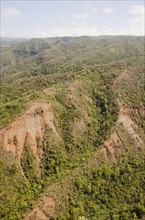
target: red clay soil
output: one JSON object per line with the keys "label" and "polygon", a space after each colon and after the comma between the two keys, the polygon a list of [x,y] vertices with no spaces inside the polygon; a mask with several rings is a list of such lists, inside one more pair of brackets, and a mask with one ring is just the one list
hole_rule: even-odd
{"label": "red clay soil", "polygon": [[[127,108],[123,107],[122,103],[118,100],[118,103],[120,111],[118,121],[118,123],[121,123],[125,128],[128,132],[132,138],[136,143],[138,147],[144,145],[144,144],[140,137],[137,133],[136,130],[138,127],[138,125],[133,121],[129,115],[130,112],[133,112],[133,109],[131,108]],[[144,112],[145,114],[145,111]]]}
{"label": "red clay soil", "polygon": [[125,70],[124,72],[117,77],[117,79],[113,82],[112,89],[115,90],[117,86],[118,82],[119,82],[126,78],[130,77],[131,73],[131,71],[129,70]]}
{"label": "red clay soil", "polygon": [[54,197],[45,195],[41,200],[41,201],[37,207],[31,212],[29,213],[25,219],[26,220],[49,220],[54,216],[56,207],[56,199]]}
{"label": "red clay soil", "polygon": [[[136,123],[132,120],[129,114],[132,112],[137,111],[141,113],[143,115],[145,115],[145,109],[143,108],[126,107],[124,106],[123,105],[119,99],[117,99],[118,104],[120,113],[119,114],[118,123],[121,123],[122,127],[123,125],[127,131],[133,139],[136,142],[137,146],[144,145],[143,141],[141,139],[137,133],[136,130],[138,127]],[[112,89],[115,90],[117,86],[118,82],[119,82],[126,78],[130,77],[131,73],[131,71],[129,70],[125,70],[122,74],[118,76],[116,80],[113,82]]]}
{"label": "red clay soil", "polygon": [[[29,142],[32,146],[34,151],[37,156],[37,148],[36,137],[42,138],[44,134],[45,130],[44,130],[46,123],[52,129],[57,136],[59,136],[57,132],[53,122],[54,116],[52,108],[50,104],[44,103],[35,103],[24,115],[11,124],[8,128],[4,129],[0,132],[0,136],[4,145],[6,149],[12,151],[20,159],[21,155],[23,151],[24,142],[27,134],[29,134]],[[120,155],[123,146],[120,138],[116,131],[113,131],[108,140],[106,140],[100,150],[94,156],[90,161],[89,166],[94,163],[98,164],[98,157],[103,156],[107,162],[111,162],[112,163],[117,161],[118,155]],[[57,208],[57,201],[55,197],[50,195],[44,195],[41,199],[36,208],[26,215],[25,220],[50,220],[54,215]],[[137,124],[130,118],[129,113],[133,111],[133,108],[125,108],[119,100],[117,100],[120,111],[117,123],[121,124],[126,130],[133,139],[134,139],[137,146],[145,146],[142,140],[136,132]],[[116,79],[112,86],[113,89],[116,89],[117,83],[125,78],[130,76],[130,71],[125,71]],[[42,115],[36,114],[35,110],[41,107],[43,111]],[[14,145],[13,140],[15,135],[16,135],[18,142],[17,146]],[[52,90],[48,92],[53,92]]]}
{"label": "red clay soil", "polygon": [[2,129],[0,132],[0,141],[3,147],[8,151],[12,152],[17,158],[20,164],[20,161],[23,151],[24,144],[26,140],[27,138],[27,141],[30,145],[32,149],[34,154],[36,157],[38,161],[40,161],[42,152],[39,151],[41,150],[37,148],[37,143],[36,139],[40,138],[41,139],[42,139],[45,132],[45,126],[48,125],[53,131],[57,137],[59,137],[53,121],[54,117],[54,113],[50,103],[34,103],[29,110],[28,110],[20,117],[12,123],[6,128]]}
{"label": "red clay soil", "polygon": [[[143,141],[140,137],[136,131],[138,127],[138,126],[131,118],[129,114],[132,112],[137,111],[141,113],[143,115],[145,115],[145,109],[143,108],[135,108],[127,107],[123,106],[123,105],[119,99],[117,99],[118,104],[119,108],[119,115],[117,123],[121,124],[126,130],[132,138],[136,144],[136,147],[139,148],[144,148],[145,150],[145,145]],[[104,146],[105,147],[100,150],[100,152],[105,158],[107,162],[108,161],[115,162],[118,154],[121,150],[121,140],[117,133],[114,131],[110,136],[110,138],[109,139],[105,141]],[[117,86],[118,82],[128,77],[130,77],[131,73],[129,70],[125,70],[121,75],[117,77],[112,86],[112,89],[115,90]]]}

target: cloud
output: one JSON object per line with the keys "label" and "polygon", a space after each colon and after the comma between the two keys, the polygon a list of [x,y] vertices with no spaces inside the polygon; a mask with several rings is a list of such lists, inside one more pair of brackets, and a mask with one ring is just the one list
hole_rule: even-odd
{"label": "cloud", "polygon": [[80,12],[72,15],[72,22],[71,20],[70,24],[77,27],[79,26],[80,27],[84,26],[82,27],[87,27],[89,22],[89,20],[91,20],[93,16],[93,13],[98,12],[98,9],[93,5],[89,3],[85,4],[82,8],[79,9]]}
{"label": "cloud", "polygon": [[131,17],[133,18],[129,19],[129,23],[132,25],[136,26],[137,25],[142,25],[143,27],[144,22],[144,18],[142,17]]}
{"label": "cloud", "polygon": [[142,5],[133,5],[129,7],[129,12],[131,16],[129,20],[128,19],[129,30],[132,35],[144,35],[144,15],[145,7]]}
{"label": "cloud", "polygon": [[113,14],[115,12],[113,10],[109,8],[105,8],[105,10],[104,8],[102,12],[108,14]]}
{"label": "cloud", "polygon": [[53,29],[49,31],[51,32],[47,33],[45,32],[41,34],[48,36],[48,34],[51,36],[76,36],[89,35],[93,36],[97,34],[97,27],[91,26],[87,26],[89,27],[81,27],[83,28],[77,27],[67,28]]}
{"label": "cloud", "polygon": [[38,30],[34,31],[30,31],[30,30],[26,32],[27,31],[17,31],[13,32],[13,30],[6,31],[2,31],[1,36],[4,37],[10,36],[13,37],[19,37],[32,38],[36,37],[37,38],[54,37],[69,36],[76,36],[89,35],[93,36],[97,35],[97,31],[96,27],[81,27],[83,28],[75,27],[71,27],[69,28],[54,28],[47,30],[42,30],[41,32]]}
{"label": "cloud", "polygon": [[41,34],[39,31],[28,34],[27,37],[51,37],[72,36],[84,36],[82,35],[91,36],[108,35],[130,35],[130,30],[128,29],[126,29],[112,28],[108,26],[104,26],[100,27],[93,25],[92,26],[88,25],[90,26],[79,27],[61,28],[55,28],[51,29],[48,31],[41,31]]}
{"label": "cloud", "polygon": [[77,14],[73,14],[72,17],[72,21],[70,23],[71,25],[76,26],[82,27],[83,26],[87,26],[88,24],[89,18],[90,20],[90,15],[87,13],[75,13]]}
{"label": "cloud", "polygon": [[[61,27],[57,27],[55,28],[52,24],[49,28],[45,29],[42,28],[37,26],[35,29],[27,29],[27,31],[21,28],[21,31],[20,29],[14,30],[12,27],[9,31],[9,29],[5,29],[1,31],[1,35],[7,37],[7,36],[16,37],[25,37],[29,38],[36,37],[40,37],[71,36],[79,36],[86,35],[90,36],[107,35],[134,35],[139,36],[144,35],[144,12],[143,14],[144,9],[143,6],[139,7],[141,5],[133,5],[128,8],[128,15],[129,13],[128,21],[128,23],[126,19],[126,26],[125,24],[123,28],[119,27],[119,24],[116,28],[111,27],[111,24],[106,26],[105,24],[99,24],[101,23],[96,21],[98,20],[93,20],[93,14],[91,12],[80,10],[80,13],[75,13],[71,16],[71,20],[68,20],[69,25]],[[92,20],[97,22],[96,23],[98,25],[92,25],[96,22],[91,23]],[[88,8],[92,8],[88,4]],[[104,12],[104,13],[108,13],[109,12]],[[104,11],[100,11],[101,13]],[[106,11],[105,8],[103,9]],[[107,11],[108,11],[109,7],[108,10],[106,7]]]}
{"label": "cloud", "polygon": [[132,5],[131,7],[130,5],[129,12],[130,14],[139,15],[140,16],[144,16],[145,7],[142,5]]}
{"label": "cloud", "polygon": [[72,15],[72,19],[77,20],[75,21],[80,21],[86,19],[90,18],[88,17],[90,16],[86,13],[81,13],[83,14],[74,14]]}
{"label": "cloud", "polygon": [[4,30],[0,29],[0,37],[5,37],[6,36],[6,32]]}
{"label": "cloud", "polygon": [[34,37],[38,38],[53,37],[72,36],[79,36],[86,35],[90,36],[107,35],[137,35],[135,36],[143,35],[143,30],[138,26],[135,28],[131,25],[126,28],[122,29],[118,28],[113,28],[109,26],[104,25],[104,26],[99,27],[95,25],[88,25],[79,27],[73,26],[72,28],[72,26],[64,28],[51,28],[48,30],[43,29],[43,30],[40,31],[39,29],[34,31],[28,30],[27,31],[23,30],[18,30],[14,32],[13,29],[9,30],[5,30],[1,31],[1,35],[4,37],[9,37],[7,36],[16,37],[35,38]]}
{"label": "cloud", "polygon": [[98,9],[93,5],[89,3],[85,5],[82,9],[84,11],[88,13],[91,13],[98,12]]}
{"label": "cloud", "polygon": [[2,10],[2,16],[6,18],[14,18],[20,16],[21,13],[16,9],[11,7],[3,9]]}

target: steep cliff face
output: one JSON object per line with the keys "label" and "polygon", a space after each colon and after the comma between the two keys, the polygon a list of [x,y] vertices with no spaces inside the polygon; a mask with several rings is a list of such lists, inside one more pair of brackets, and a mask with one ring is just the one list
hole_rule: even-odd
{"label": "steep cliff face", "polygon": [[54,124],[54,113],[52,107],[50,103],[34,103],[29,110],[28,110],[20,117],[6,128],[5,128],[0,131],[0,140],[2,145],[6,150],[11,152],[15,155],[18,160],[19,163],[22,155],[25,142],[27,139],[27,142],[31,147],[34,154],[39,163],[42,155],[42,150],[38,149],[37,144],[37,140],[43,138],[45,131],[45,127],[48,126],[53,132],[56,137],[59,138],[59,135]]}

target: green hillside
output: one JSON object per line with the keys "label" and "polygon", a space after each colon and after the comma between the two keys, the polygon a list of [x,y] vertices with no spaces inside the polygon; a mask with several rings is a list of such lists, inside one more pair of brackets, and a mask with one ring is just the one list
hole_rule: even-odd
{"label": "green hillside", "polygon": [[98,220],[114,220],[143,219],[145,215],[145,160],[145,139],[144,135],[145,123],[144,73],[144,37],[124,36],[109,36],[89,37],[85,36],[75,38],[71,37],[32,39],[1,49],[1,88],[0,111],[0,146],[1,150],[0,159],[1,175],[0,196],[2,212],[0,216],[1,220],[10,220],[23,219],[28,220],[43,219]]}

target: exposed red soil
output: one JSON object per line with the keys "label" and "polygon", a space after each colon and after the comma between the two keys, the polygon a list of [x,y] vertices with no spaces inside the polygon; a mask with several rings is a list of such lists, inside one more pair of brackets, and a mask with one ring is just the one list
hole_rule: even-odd
{"label": "exposed red soil", "polygon": [[20,164],[20,162],[21,156],[23,152],[24,145],[27,138],[27,143],[31,146],[32,150],[38,161],[40,161],[42,153],[40,149],[38,149],[37,144],[37,139],[42,139],[45,132],[45,126],[48,125],[53,131],[56,136],[59,137],[59,134],[58,134],[53,121],[54,117],[54,113],[52,107],[50,103],[34,103],[29,110],[28,110],[20,117],[12,123],[6,128],[2,129],[0,132],[0,141],[3,147],[8,151],[12,152],[17,158]]}
{"label": "exposed red soil", "polygon": [[[25,114],[9,126],[8,128],[4,129],[0,132],[0,136],[4,145],[6,149],[12,151],[20,159],[21,155],[23,151],[24,142],[26,138],[26,134],[28,136],[28,140],[34,150],[36,155],[38,155],[36,137],[42,138],[44,134],[45,130],[45,124],[49,125],[57,136],[59,136],[53,123],[54,115],[51,105],[46,103],[35,103]],[[119,156],[122,151],[123,145],[118,133],[115,131],[113,131],[108,139],[104,143],[98,151],[88,163],[87,167],[93,166],[93,163],[96,167],[99,163],[99,159],[102,155],[104,159],[105,157],[106,162],[110,162],[113,163],[117,161]],[[24,220],[50,220],[51,217],[53,217],[57,208],[57,201],[55,197],[51,195],[52,190],[51,185],[48,191],[50,195],[44,195],[41,199],[36,208],[29,213]],[[136,131],[138,125],[133,121],[129,115],[132,111],[138,110],[145,114],[145,109],[125,108],[118,98],[118,105],[120,110],[118,119],[117,123],[122,125],[126,130],[135,142],[137,147],[144,147],[144,144],[142,140],[139,136]],[[115,90],[119,81],[131,75],[131,71],[125,71],[115,80],[112,86],[112,89]],[[73,104],[79,109],[79,106],[77,100],[73,100],[73,93],[75,89],[72,87],[68,93],[68,98],[72,99]],[[38,115],[35,110],[41,107],[43,110],[43,114]],[[80,128],[84,127],[84,121],[80,121],[77,125],[79,129]],[[19,142],[16,147],[13,142],[15,134]],[[47,90],[47,92],[51,94],[55,91]],[[74,171],[74,175],[76,174]]]}
{"label": "exposed red soil", "polygon": [[52,59],[48,61],[43,62],[42,66],[43,65],[46,64],[57,61],[58,60],[63,60],[67,58],[64,56],[60,56],[55,59]]}
{"label": "exposed red soil", "polygon": [[131,71],[129,70],[125,70],[122,74],[121,73],[113,83],[112,88],[114,91],[117,87],[118,82],[119,82],[126,78],[130,77],[131,73]]}
{"label": "exposed red soil", "polygon": [[140,115],[145,115],[145,108],[141,107],[126,107],[121,103],[119,99],[117,99],[118,104],[120,111],[120,113],[128,115],[129,114],[136,111],[136,112],[140,112],[142,114]]}
{"label": "exposed red soil", "polygon": [[[118,120],[118,123],[121,123],[125,128],[128,132],[129,134],[136,143],[139,148],[140,146],[144,145],[143,141],[142,140],[138,134],[137,134],[136,130],[138,127],[138,125],[133,121],[129,115],[129,113],[133,112],[133,109],[131,108],[127,108],[123,107],[123,106],[119,100],[118,100],[120,112]],[[145,114],[145,110],[142,109],[142,112],[143,110]]]}
{"label": "exposed red soil", "polygon": [[[109,139],[105,141],[103,147],[100,149],[99,154],[103,156],[104,157],[106,161],[108,161],[112,163],[117,161],[118,159],[118,157],[122,149],[121,148],[121,144],[122,146],[121,140],[118,134],[115,131],[110,135]],[[98,158],[98,155],[97,156]]]}
{"label": "exposed red soil", "polygon": [[[137,133],[136,130],[138,127],[136,123],[132,120],[129,114],[132,112],[137,111],[141,113],[143,115],[145,115],[145,110],[144,108],[134,107],[125,107],[118,98],[117,100],[119,108],[119,114],[118,123],[122,123],[120,124],[125,127],[125,128],[129,134],[133,139],[136,142],[137,146],[144,145],[143,141],[141,139]],[[121,73],[113,83],[112,88],[114,91],[117,87],[118,82],[119,82],[126,78],[130,77],[132,73],[131,72],[130,70],[125,70],[122,74]]]}
{"label": "exposed red soil", "polygon": [[50,218],[54,216],[56,207],[56,199],[54,197],[45,195],[41,200],[41,201],[37,207],[31,212],[29,213],[25,219],[26,220],[50,220]]}
{"label": "exposed red soil", "polygon": [[[117,131],[113,131],[110,136],[104,143],[101,147],[99,151],[88,161],[87,165],[86,165],[89,170],[91,166],[92,167],[95,167],[99,165],[100,158],[104,158],[106,162],[113,163],[117,162],[120,155],[123,150],[122,147],[123,149],[122,141]],[[119,99],[117,99],[120,112],[119,111],[119,115],[117,123],[121,124],[126,130],[135,142],[137,147],[144,147],[144,144],[142,140],[139,136],[136,131],[137,127],[137,124],[133,121],[129,115],[132,112],[137,110],[144,114],[145,110],[144,109],[136,108],[138,109],[131,108],[127,108],[123,106]],[[45,200],[45,197],[43,197],[42,200],[44,203],[44,205],[40,202],[38,206],[29,214],[27,216],[25,220],[49,220],[49,218],[45,213],[45,207],[50,205],[49,201]],[[118,81],[122,80],[125,78],[130,76],[131,72],[129,71],[125,71],[124,73],[119,76],[113,84],[112,86],[113,90],[116,89],[116,88]],[[74,87],[72,87],[72,88],[68,93],[69,99],[70,97],[73,101],[73,97],[72,95],[74,91]],[[50,185],[50,187],[48,187],[47,192],[51,193],[52,190]],[[75,100],[73,103],[76,107],[78,109],[78,105]],[[77,174],[77,169],[73,172],[72,176]],[[53,210],[54,211],[53,215],[54,214],[56,209],[56,204]],[[50,215],[51,211],[50,212],[48,211]],[[57,192],[56,190],[56,194],[57,196]]]}
{"label": "exposed red soil", "polygon": [[[145,145],[143,141],[137,132],[138,126],[131,118],[129,114],[132,112],[137,111],[141,113],[143,115],[145,115],[145,109],[143,108],[135,107],[137,108],[131,107],[125,107],[118,98],[117,100],[119,108],[119,114],[118,118],[117,123],[121,124],[129,134],[132,139],[133,139],[136,146],[136,148],[140,148],[145,149]],[[122,145],[121,140],[118,134],[114,131],[110,136],[108,140],[106,140],[104,144],[104,148],[101,149],[100,152],[105,158],[107,162],[108,161],[115,162],[117,158],[117,156],[122,150]],[[112,88],[114,91],[117,87],[118,82],[119,82],[124,79],[130,77],[131,73],[129,70],[125,70],[121,75],[117,77],[117,78],[113,83]]]}

